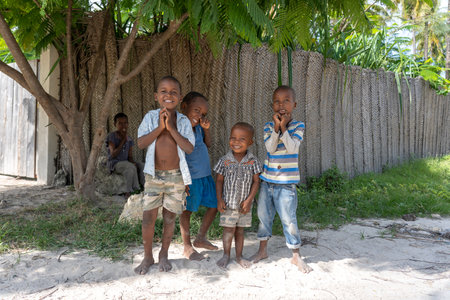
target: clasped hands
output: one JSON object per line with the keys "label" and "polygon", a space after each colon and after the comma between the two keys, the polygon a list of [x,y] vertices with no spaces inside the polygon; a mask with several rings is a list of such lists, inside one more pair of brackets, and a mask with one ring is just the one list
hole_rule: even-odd
{"label": "clasped hands", "polygon": [[277,112],[273,115],[274,127],[274,131],[277,132],[281,129],[282,132],[284,132],[288,123],[291,119],[291,114],[288,113],[284,114],[283,115]]}
{"label": "clasped hands", "polygon": [[171,115],[167,109],[165,107],[161,109],[159,115],[159,127],[160,127],[169,131],[169,132],[174,129],[172,120],[170,119],[172,118]]}

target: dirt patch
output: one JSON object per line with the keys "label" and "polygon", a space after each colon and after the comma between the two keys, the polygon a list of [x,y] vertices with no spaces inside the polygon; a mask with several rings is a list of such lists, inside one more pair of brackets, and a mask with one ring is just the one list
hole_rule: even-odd
{"label": "dirt patch", "polygon": [[[0,215],[13,215],[18,214],[26,210],[36,208],[44,204],[57,203],[74,200],[79,197],[72,186],[56,187],[46,185],[39,183],[35,180],[26,179],[0,175]],[[99,201],[95,204],[101,207],[105,207],[112,204],[119,205],[123,205],[126,203],[126,199],[121,196],[113,196],[99,195]]]}

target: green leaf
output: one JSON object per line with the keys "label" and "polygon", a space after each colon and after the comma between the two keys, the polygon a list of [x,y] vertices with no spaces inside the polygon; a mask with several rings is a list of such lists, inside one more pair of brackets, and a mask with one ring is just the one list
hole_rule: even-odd
{"label": "green leaf", "polygon": [[268,18],[265,14],[263,10],[259,7],[255,0],[242,0],[242,2],[247,9],[247,11],[257,26],[266,28],[268,34],[272,34],[273,32],[273,28],[271,23]]}

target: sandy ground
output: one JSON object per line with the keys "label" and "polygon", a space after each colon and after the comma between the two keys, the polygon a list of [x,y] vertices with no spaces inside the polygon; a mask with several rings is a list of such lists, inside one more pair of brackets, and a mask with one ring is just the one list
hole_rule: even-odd
{"label": "sandy ground", "polygon": [[[342,227],[338,230],[302,231],[302,236],[306,243],[301,248],[302,255],[314,270],[309,274],[301,274],[290,262],[290,251],[286,248],[284,237],[274,237],[269,242],[269,258],[244,270],[233,260],[225,271],[214,264],[222,255],[221,250],[203,252],[208,258],[200,262],[192,262],[182,258],[182,245],[172,244],[169,254],[174,269],[167,273],[159,273],[157,265],[152,266],[148,274],[143,276],[134,275],[133,269],[143,258],[143,247],[131,249],[128,254],[129,261],[114,262],[91,255],[83,250],[70,252],[65,249],[54,251],[13,251],[0,256],[0,299],[228,299],[232,298],[263,299],[450,299],[450,241],[447,237],[450,232],[450,218],[436,218],[430,219],[419,218],[415,221],[393,220],[362,220]],[[10,177],[0,176],[0,201],[4,201],[0,210],[0,214],[13,211],[18,214],[23,207],[53,201],[62,201],[74,193],[67,188],[54,189],[39,185],[33,181],[18,180]],[[252,255],[256,250],[258,245],[254,234],[248,234],[245,241],[244,255]],[[156,258],[160,245],[155,245],[154,252]],[[213,241],[217,246],[221,247],[221,241]],[[395,230],[396,237],[391,236]]]}

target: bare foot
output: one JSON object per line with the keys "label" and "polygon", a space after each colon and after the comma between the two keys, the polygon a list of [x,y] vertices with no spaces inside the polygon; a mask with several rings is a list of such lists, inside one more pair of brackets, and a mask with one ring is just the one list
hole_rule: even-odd
{"label": "bare foot", "polygon": [[152,256],[151,258],[144,258],[140,265],[135,268],[134,270],[136,274],[143,275],[147,273],[150,267],[150,266],[154,264],[154,260]]}
{"label": "bare foot", "polygon": [[300,271],[304,273],[308,273],[312,271],[313,269],[303,261],[303,260],[298,254],[294,254],[291,260],[291,263],[297,266]]}
{"label": "bare foot", "polygon": [[158,262],[159,267],[159,271],[163,272],[167,272],[171,270],[172,268],[172,266],[168,259],[169,258],[165,255],[160,255],[159,258],[159,264]]}
{"label": "bare foot", "polygon": [[205,258],[204,256],[193,249],[192,245],[191,247],[184,247],[184,251],[183,253],[184,257],[190,260],[199,261],[203,260]]}
{"label": "bare foot", "polygon": [[222,268],[226,268],[229,262],[230,258],[229,256],[224,254],[222,258],[218,261],[217,260],[217,265]]}
{"label": "bare foot", "polygon": [[268,258],[267,252],[262,252],[258,251],[257,253],[250,257],[250,261],[253,261],[251,262],[256,263],[260,261],[261,260]]}
{"label": "bare foot", "polygon": [[219,248],[208,241],[209,240],[204,239],[200,239],[196,238],[193,243],[194,247],[199,248],[204,248],[210,250],[218,250]]}
{"label": "bare foot", "polygon": [[252,262],[248,260],[241,258],[240,259],[236,258],[236,261],[244,268],[249,268],[252,264]]}

